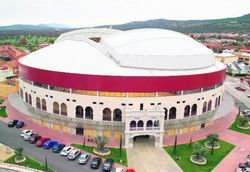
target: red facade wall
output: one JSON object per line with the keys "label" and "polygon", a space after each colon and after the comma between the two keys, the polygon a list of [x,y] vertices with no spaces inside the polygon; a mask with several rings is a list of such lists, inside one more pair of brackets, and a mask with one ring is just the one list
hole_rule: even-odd
{"label": "red facade wall", "polygon": [[49,85],[67,88],[71,88],[85,90],[91,90],[117,92],[162,92],[169,91],[190,90],[199,88],[203,88],[213,86],[224,81],[225,77],[225,70],[218,71],[210,73],[202,74],[191,75],[173,76],[110,76],[100,75],[76,74],[60,72],[51,71],[34,68],[19,64],[19,72],[20,76],[26,79],[34,81],[40,83],[49,84]]}

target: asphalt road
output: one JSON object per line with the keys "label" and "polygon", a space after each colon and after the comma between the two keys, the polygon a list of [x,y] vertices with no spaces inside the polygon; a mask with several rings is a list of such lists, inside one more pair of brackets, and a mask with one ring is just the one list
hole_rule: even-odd
{"label": "asphalt road", "polygon": [[[233,98],[235,102],[236,107],[240,107],[241,111],[246,109],[250,109],[250,98],[247,97],[247,95],[250,95],[250,89],[246,84],[242,84],[239,82],[239,78],[237,78],[227,77],[227,79],[225,83],[225,86],[226,92],[230,94]],[[244,92],[234,89],[238,86],[239,86],[246,89],[246,91]]]}
{"label": "asphalt road", "polygon": [[102,170],[94,170],[90,169],[90,161],[85,165],[78,165],[77,160],[73,161],[69,161],[66,157],[63,157],[58,154],[54,153],[50,150],[46,150],[42,148],[39,148],[32,144],[30,144],[22,139],[20,136],[21,131],[15,128],[8,128],[6,124],[0,121],[0,142],[13,148],[20,146],[24,149],[24,154],[40,162],[44,162],[45,161],[45,157],[47,157],[48,166],[58,172],[99,172]]}

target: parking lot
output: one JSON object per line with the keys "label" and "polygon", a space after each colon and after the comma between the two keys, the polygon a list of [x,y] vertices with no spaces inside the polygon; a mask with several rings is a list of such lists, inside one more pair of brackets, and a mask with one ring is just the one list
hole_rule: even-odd
{"label": "parking lot", "polygon": [[39,148],[34,145],[29,143],[29,142],[23,140],[20,136],[21,131],[15,128],[8,128],[6,124],[0,121],[0,142],[13,148],[20,146],[24,149],[24,154],[33,158],[38,161],[43,162],[45,162],[45,158],[47,157],[48,166],[56,171],[61,172],[70,172],[68,171],[77,172],[91,172],[95,171],[97,172],[102,171],[101,168],[97,170],[90,169],[90,159],[86,165],[79,165],[77,160],[73,161],[69,161],[66,157],[61,156],[57,153],[53,153],[51,149],[47,150],[42,148]]}

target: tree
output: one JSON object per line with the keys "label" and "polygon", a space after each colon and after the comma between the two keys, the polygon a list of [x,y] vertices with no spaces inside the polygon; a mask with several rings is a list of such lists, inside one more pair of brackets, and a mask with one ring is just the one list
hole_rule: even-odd
{"label": "tree", "polygon": [[195,160],[202,160],[205,156],[208,150],[206,149],[208,148],[206,148],[198,142],[195,142],[193,145],[193,153]]}
{"label": "tree", "polygon": [[174,145],[173,154],[176,155],[177,142],[177,135],[175,135],[175,140]]}
{"label": "tree", "polygon": [[122,134],[120,137],[120,148],[119,146],[120,157],[122,157]]}
{"label": "tree", "polygon": [[27,41],[25,37],[23,37],[19,40],[19,44],[22,45],[27,45]]}
{"label": "tree", "polygon": [[189,143],[190,148],[192,145],[192,138],[191,136]]}
{"label": "tree", "polygon": [[239,126],[246,127],[248,123],[248,121],[247,117],[243,116],[245,117],[240,116],[239,125]]}
{"label": "tree", "polygon": [[16,160],[22,160],[24,158],[23,153],[23,148],[21,147],[17,147],[15,150],[16,156]]}
{"label": "tree", "polygon": [[96,150],[99,152],[104,152],[105,148],[104,150],[105,143],[106,145],[108,141],[106,137],[104,136],[97,136],[94,138],[94,142],[95,142],[97,146]]}
{"label": "tree", "polygon": [[215,133],[213,134],[211,134],[207,135],[208,143],[210,147],[211,145],[211,155],[213,155],[214,147],[216,143],[217,143],[219,139],[219,135]]}

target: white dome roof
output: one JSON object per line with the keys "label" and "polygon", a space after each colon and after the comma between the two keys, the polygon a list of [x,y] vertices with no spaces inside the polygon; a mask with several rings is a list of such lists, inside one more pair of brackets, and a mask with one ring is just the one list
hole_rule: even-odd
{"label": "white dome roof", "polygon": [[189,37],[183,34],[176,32],[168,30],[158,29],[137,29],[124,32],[116,33],[108,36],[104,36],[101,40],[101,44],[106,48],[108,52],[121,66],[130,67],[140,68],[157,69],[168,69],[173,70],[202,68],[210,66],[215,63],[215,59],[212,51],[203,45]]}
{"label": "white dome roof", "polygon": [[226,68],[221,62],[215,62],[215,58],[209,49],[201,45],[192,39],[182,34],[170,31],[155,29],[142,29],[142,34],[139,30],[127,31],[113,34],[104,38],[102,42],[99,44],[85,38],[80,41],[72,40],[67,40],[61,41],[32,53],[20,59],[19,62],[24,65],[35,68],[53,71],[81,74],[106,75],[119,76],[166,76],[187,75],[214,72]]}

